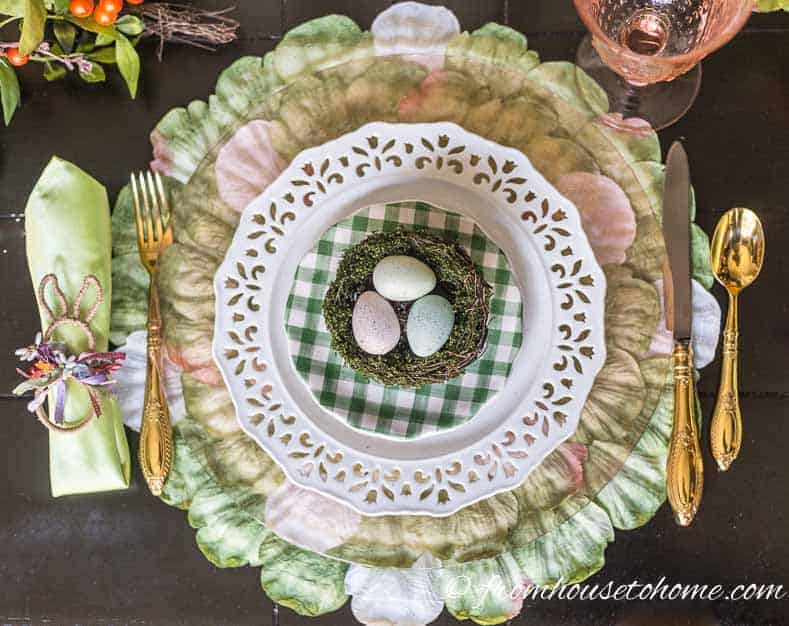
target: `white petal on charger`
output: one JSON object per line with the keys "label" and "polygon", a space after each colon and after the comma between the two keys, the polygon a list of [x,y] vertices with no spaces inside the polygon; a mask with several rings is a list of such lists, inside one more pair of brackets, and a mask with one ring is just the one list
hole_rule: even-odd
{"label": "white petal on charger", "polygon": [[[122,367],[116,374],[117,383],[112,389],[118,399],[124,424],[136,431],[140,430],[142,412],[144,403],[147,362],[147,331],[136,331],[128,336],[126,344],[117,349],[127,355]],[[165,358],[164,367],[165,389],[171,420],[174,424],[186,414],[181,381],[181,369]]]}
{"label": "white petal on charger", "polygon": [[[721,328],[721,309],[715,298],[701,284],[694,280],[692,284],[693,323],[692,332],[692,344],[694,355],[694,364],[697,369],[701,369],[714,360]],[[664,299],[663,279],[654,282],[660,298],[661,317],[658,323],[658,328],[652,340],[647,356],[661,356],[670,355],[673,349],[673,335],[666,327]]]}
{"label": "white petal on charger", "polygon": [[412,568],[372,568],[354,564],[349,567],[345,580],[346,593],[352,596],[351,609],[356,619],[367,626],[423,626],[437,619],[440,615],[444,605],[434,581],[434,569],[440,566],[440,561],[426,554],[419,558]]}
{"label": "white petal on charger", "polygon": [[394,5],[377,16],[370,29],[374,37],[376,56],[385,56],[398,54],[405,55],[417,55],[421,63],[433,70],[443,66],[446,49],[450,40],[460,33],[460,25],[455,15],[446,7],[426,5],[416,2],[403,2]]}
{"label": "white petal on charger", "polygon": [[283,538],[303,548],[323,553],[343,543],[357,531],[361,522],[361,515],[348,506],[313,491],[300,488],[287,480],[266,500],[265,515],[265,525]]}

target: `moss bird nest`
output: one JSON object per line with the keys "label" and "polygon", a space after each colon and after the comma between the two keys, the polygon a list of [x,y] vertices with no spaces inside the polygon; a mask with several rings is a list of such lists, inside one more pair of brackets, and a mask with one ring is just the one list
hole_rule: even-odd
{"label": "moss bird nest", "polygon": [[[397,231],[390,233],[375,233],[346,251],[339,265],[336,277],[328,289],[323,305],[323,314],[332,338],[332,346],[350,367],[367,377],[388,385],[415,387],[433,383],[442,383],[461,374],[484,350],[487,337],[487,328],[492,288],[484,280],[467,253],[459,244],[422,232]],[[435,292],[445,297],[454,308],[455,320],[451,334],[442,348],[428,357],[418,357],[410,350],[404,330],[412,302],[390,302],[398,317],[401,329],[400,341],[393,350],[383,356],[365,353],[355,341],[352,329],[352,313],[358,297],[366,291],[373,290],[372,272],[381,259],[393,255],[411,256],[425,262],[434,272],[437,279]]]}

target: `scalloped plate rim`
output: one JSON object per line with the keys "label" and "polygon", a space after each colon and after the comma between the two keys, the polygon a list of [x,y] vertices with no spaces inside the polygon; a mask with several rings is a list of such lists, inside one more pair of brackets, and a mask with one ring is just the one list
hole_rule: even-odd
{"label": "scalloped plate rim", "polygon": [[[595,283],[595,320],[591,325],[589,335],[594,343],[594,349],[590,374],[583,376],[580,380],[584,381],[582,392],[575,395],[583,399],[575,416],[569,419],[572,423],[572,428],[564,428],[560,435],[552,437],[550,446],[545,446],[538,450],[538,454],[528,455],[534,460],[525,471],[521,471],[519,476],[515,479],[511,476],[496,487],[478,491],[473,495],[469,495],[464,490],[459,498],[456,493],[451,494],[455,497],[454,503],[448,505],[445,501],[439,511],[433,506],[426,506],[429,502],[423,502],[426,498],[420,499],[415,506],[391,506],[383,497],[377,500],[376,504],[382,503],[386,505],[373,508],[355,499],[324,488],[314,480],[310,482],[309,477],[301,476],[294,470],[294,466],[290,466],[282,460],[272,446],[264,442],[260,432],[260,427],[251,425],[242,416],[243,412],[240,407],[240,398],[235,397],[233,380],[238,377],[227,364],[222,355],[226,347],[224,341],[219,340],[226,328],[222,327],[222,315],[218,304],[214,335],[212,345],[214,358],[218,365],[231,396],[238,420],[244,431],[248,434],[262,447],[269,452],[291,481],[300,486],[322,494],[350,506],[363,515],[372,516],[394,514],[408,515],[421,514],[437,517],[443,517],[451,515],[460,509],[499,493],[511,490],[523,482],[527,477],[531,470],[538,466],[542,459],[573,434],[580,418],[580,413],[596,376],[604,363],[606,354],[604,337],[605,277],[595,259],[585,234],[580,224],[580,218],[577,210],[571,202],[565,198],[551,185],[544,178],[531,164],[526,156],[512,148],[505,147],[469,132],[456,124],[445,122],[421,124],[412,124],[377,122],[372,122],[336,139],[330,141],[320,146],[310,148],[297,155],[278,179],[244,210],[239,226],[234,235],[233,241],[222,264],[216,274],[214,280],[214,288],[218,303],[227,295],[223,282],[223,278],[234,260],[233,253],[238,246],[237,240],[242,239],[245,226],[245,217],[255,212],[259,206],[276,196],[285,184],[286,179],[293,176],[300,166],[303,172],[306,163],[323,160],[332,147],[354,140],[361,141],[368,136],[372,136],[376,133],[390,134],[396,137],[400,136],[396,131],[400,130],[405,134],[422,132],[438,136],[443,134],[452,137],[463,137],[490,150],[491,155],[495,154],[509,156],[511,161],[531,172],[536,178],[536,187],[545,188],[547,195],[562,203],[562,209],[569,209],[562,219],[570,217],[576,229],[572,234],[574,240],[585,255],[584,260],[588,262],[587,270],[594,279]],[[359,457],[372,462],[377,466],[374,471],[379,472],[379,478],[376,482],[384,484],[382,477],[385,470],[380,468],[380,459],[359,452]],[[430,461],[423,461],[423,465],[438,465],[447,459],[435,459]],[[419,438],[415,440],[397,440],[406,443],[423,440]],[[453,207],[441,207],[447,210],[457,210]],[[490,436],[491,441],[485,443],[492,443],[495,451],[495,443]],[[483,230],[487,230],[484,224],[479,224]],[[416,500],[416,493],[409,500]],[[456,456],[456,453],[451,453],[445,456]],[[439,476],[438,483],[442,485],[442,480]],[[394,498],[390,498],[391,504],[395,503]],[[379,435],[374,436],[379,439],[384,439]],[[402,465],[402,460],[394,462]],[[324,485],[328,482],[324,477],[323,481]],[[270,421],[277,421],[273,416]],[[364,492],[366,487],[359,489]],[[302,210],[304,205],[298,205]],[[435,483],[431,492],[435,490]],[[366,485],[370,481],[364,481]]]}

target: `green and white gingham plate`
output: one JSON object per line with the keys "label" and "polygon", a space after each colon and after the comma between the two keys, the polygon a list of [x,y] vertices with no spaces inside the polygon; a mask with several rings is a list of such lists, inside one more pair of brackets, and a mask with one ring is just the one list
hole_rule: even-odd
{"label": "green and white gingham plate", "polygon": [[[480,407],[503,388],[522,342],[522,300],[509,263],[505,255],[471,218],[420,202],[376,204],[359,211],[328,229],[304,257],[298,267],[286,309],[286,326],[294,365],[321,405],[354,426],[388,435],[409,438],[458,425],[473,417]],[[388,386],[366,378],[348,366],[331,346],[331,335],[326,326],[321,310],[325,293],[335,277],[338,266],[346,250],[375,232],[393,232],[399,229],[420,230],[457,242],[464,247],[485,279],[495,289],[491,301],[487,344],[484,352],[463,374],[443,384],[425,385],[417,389]]]}

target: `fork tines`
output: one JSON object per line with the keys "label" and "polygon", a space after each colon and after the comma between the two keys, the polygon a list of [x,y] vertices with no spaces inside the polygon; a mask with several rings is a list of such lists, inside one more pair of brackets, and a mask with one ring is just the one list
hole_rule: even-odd
{"label": "fork tines", "polygon": [[133,197],[138,238],[138,242],[142,245],[149,246],[161,243],[169,226],[170,212],[169,205],[160,174],[149,171],[131,175],[131,185]]}

